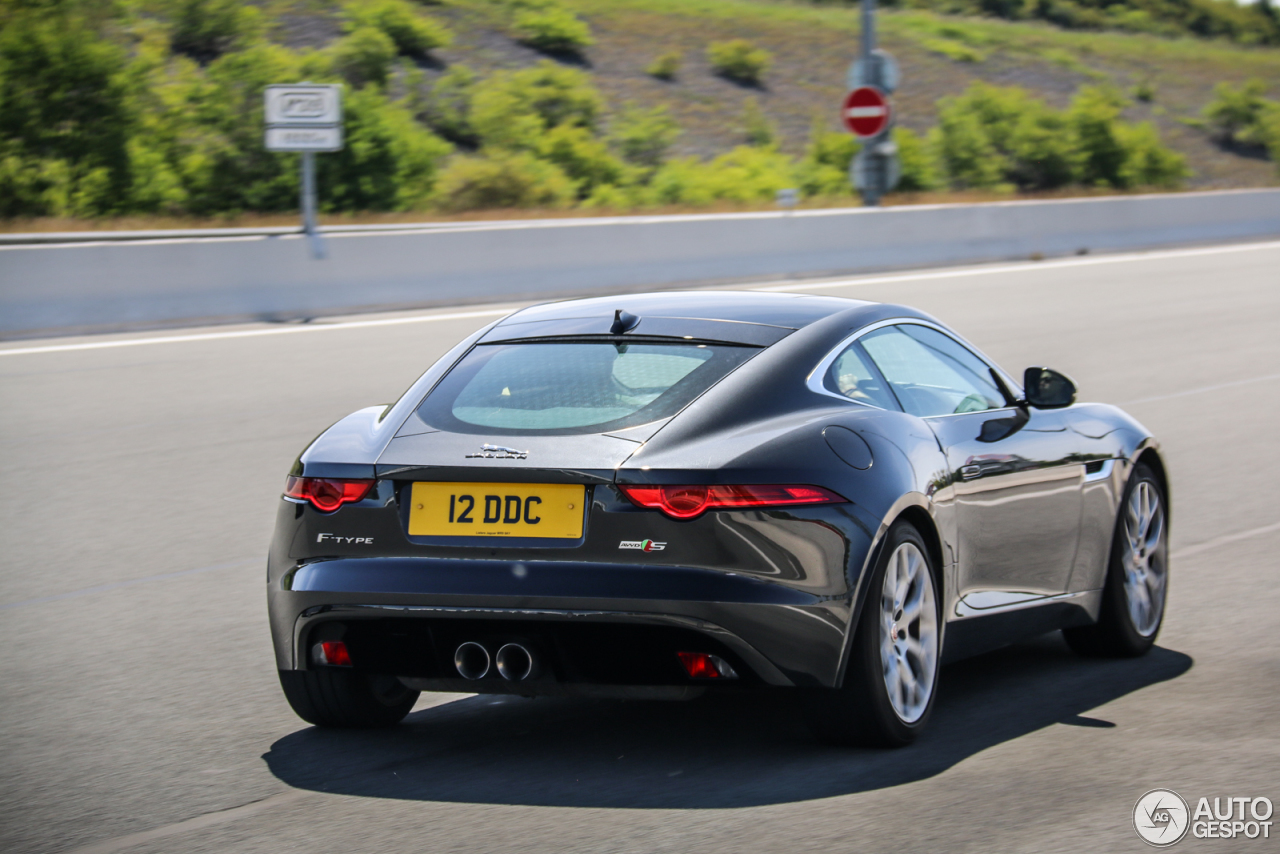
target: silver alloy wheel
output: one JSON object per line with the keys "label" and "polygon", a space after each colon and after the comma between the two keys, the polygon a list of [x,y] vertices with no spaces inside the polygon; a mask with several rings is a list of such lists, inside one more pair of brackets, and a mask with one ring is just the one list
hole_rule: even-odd
{"label": "silver alloy wheel", "polygon": [[1167,582],[1164,535],[1164,514],[1159,492],[1148,480],[1140,480],[1130,494],[1124,517],[1123,563],[1125,596],[1129,614],[1134,630],[1143,637],[1150,637],[1160,624],[1164,606]]}
{"label": "silver alloy wheel", "polygon": [[880,649],[885,685],[895,713],[904,723],[913,723],[921,718],[928,707],[933,690],[938,658],[938,618],[930,569],[924,556],[915,544],[908,542],[898,546],[891,556],[885,571],[880,600]]}

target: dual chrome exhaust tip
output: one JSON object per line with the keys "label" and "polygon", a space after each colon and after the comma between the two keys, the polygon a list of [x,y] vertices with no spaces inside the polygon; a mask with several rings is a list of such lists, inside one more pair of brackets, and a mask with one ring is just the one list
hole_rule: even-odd
{"label": "dual chrome exhaust tip", "polygon": [[454,665],[459,674],[465,679],[473,681],[485,678],[494,667],[500,676],[508,681],[517,682],[537,677],[538,672],[538,661],[529,649],[519,643],[508,643],[499,648],[496,654],[491,657],[489,651],[482,645],[476,642],[464,642],[456,648],[454,658]]}

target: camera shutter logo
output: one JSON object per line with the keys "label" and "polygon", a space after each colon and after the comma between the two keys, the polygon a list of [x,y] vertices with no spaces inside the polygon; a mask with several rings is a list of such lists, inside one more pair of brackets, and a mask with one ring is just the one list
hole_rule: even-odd
{"label": "camera shutter logo", "polygon": [[1166,789],[1154,789],[1144,794],[1136,803],[1133,810],[1133,825],[1140,838],[1152,846],[1165,847],[1173,845],[1185,836],[1190,824],[1190,814],[1185,800],[1174,791]]}

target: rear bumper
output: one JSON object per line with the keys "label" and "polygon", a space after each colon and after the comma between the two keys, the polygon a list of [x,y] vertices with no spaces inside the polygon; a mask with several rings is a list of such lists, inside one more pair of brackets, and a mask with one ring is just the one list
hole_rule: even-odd
{"label": "rear bumper", "polygon": [[[476,560],[404,557],[332,559],[269,569],[269,608],[279,669],[309,669],[308,650],[319,632],[341,632],[359,624],[352,637],[367,638],[363,666],[417,678],[421,685],[456,690],[445,654],[468,632],[493,639],[529,638],[557,662],[544,677],[551,682],[607,682],[591,664],[608,645],[653,677],[640,683],[691,684],[677,671],[663,676],[639,655],[648,646],[665,662],[675,665],[674,645],[700,643],[706,652],[722,653],[743,669],[741,684],[832,686],[837,682],[849,619],[849,604],[743,574],[696,568],[546,561]],[[618,682],[637,685],[635,675],[622,673]]]}

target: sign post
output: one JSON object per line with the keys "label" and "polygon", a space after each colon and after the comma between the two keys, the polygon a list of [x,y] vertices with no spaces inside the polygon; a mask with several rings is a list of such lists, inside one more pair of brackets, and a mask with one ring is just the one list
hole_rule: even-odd
{"label": "sign post", "polygon": [[304,233],[308,236],[313,256],[318,259],[325,257],[325,249],[317,228],[316,209],[315,152],[339,152],[343,146],[341,87],[334,85],[272,85],[267,87],[264,94],[265,122],[265,145],[268,151],[298,152],[302,154],[300,203]]}
{"label": "sign post", "polygon": [[896,147],[890,137],[893,115],[887,96],[896,89],[899,81],[898,67],[892,56],[876,48],[875,16],[876,0],[862,0],[861,54],[850,70],[849,79],[850,91],[843,102],[841,117],[847,129],[864,142],[850,166],[850,180],[863,195],[864,205],[878,206],[883,195],[893,188],[901,174]]}

